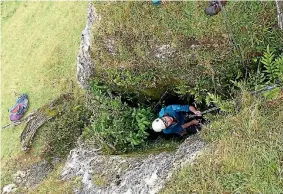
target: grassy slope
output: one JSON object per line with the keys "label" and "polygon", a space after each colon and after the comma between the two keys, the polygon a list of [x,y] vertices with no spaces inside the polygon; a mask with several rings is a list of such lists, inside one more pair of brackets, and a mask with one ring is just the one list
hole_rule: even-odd
{"label": "grassy slope", "polygon": [[[22,93],[28,93],[30,100],[30,105],[29,112],[48,102],[59,95],[63,91],[65,91],[70,88],[71,80],[76,81],[76,58],[80,41],[80,35],[86,21],[87,2],[1,2],[2,22],[2,35],[1,76],[1,87],[2,91],[1,96],[1,121],[2,125],[9,123],[8,115],[8,109],[14,104],[17,98],[13,92]],[[13,127],[1,131],[1,155],[3,175],[10,169],[15,170],[18,165],[24,166],[23,162],[30,163],[37,161],[36,152],[23,155],[21,150],[19,137],[23,126]],[[29,161],[29,157],[34,157],[34,161]]]}
{"label": "grassy slope", "polygon": [[[70,80],[75,81],[76,65],[76,57],[78,50],[80,38],[80,34],[85,24],[86,17],[87,3],[83,2],[78,3],[70,2],[27,2],[23,3],[5,2],[1,7],[3,16],[2,23],[2,78],[1,82],[2,92],[1,110],[2,114],[1,120],[3,125],[9,122],[7,110],[15,103],[16,97],[13,92],[26,93],[30,96],[30,107],[29,112],[48,102],[62,92],[70,87]],[[15,129],[11,128],[2,131],[2,153],[1,158],[8,157],[15,150],[15,146],[21,130],[20,127]],[[9,141],[13,139],[16,141]]]}
{"label": "grassy slope", "polygon": [[283,192],[283,168],[282,164],[283,160],[282,156],[283,144],[283,108],[282,104],[283,100],[283,92],[281,100],[277,100],[271,103],[262,103],[253,99],[247,95],[244,97],[246,105],[244,105],[240,113],[233,115],[229,115],[225,118],[221,118],[203,131],[203,135],[205,139],[212,143],[211,147],[204,152],[193,164],[187,166],[182,170],[173,176],[170,182],[162,193],[189,193],[193,192],[200,193],[267,193],[274,194]]}
{"label": "grassy slope", "polygon": [[[96,62],[97,74],[109,84],[128,89],[139,90],[158,99],[162,93],[162,89],[174,86],[179,93],[195,92],[197,96],[204,96],[207,90],[211,91],[215,89],[220,93],[226,93],[229,80],[235,78],[235,72],[240,72],[243,66],[238,55],[229,44],[227,31],[222,13],[211,18],[205,15],[203,10],[209,4],[206,2],[184,2],[167,2],[155,7],[151,2],[96,2],[97,11],[101,16],[101,20],[94,35],[93,56]],[[258,55],[269,44],[275,47],[283,40],[273,27],[276,22],[276,11],[274,2],[229,2],[226,8],[235,38],[241,46],[244,57],[249,58]],[[175,52],[170,57],[162,59],[155,57],[157,50],[161,45],[169,45]],[[106,43],[114,40],[113,49],[117,55],[112,56]],[[191,88],[196,87],[196,92]]]}

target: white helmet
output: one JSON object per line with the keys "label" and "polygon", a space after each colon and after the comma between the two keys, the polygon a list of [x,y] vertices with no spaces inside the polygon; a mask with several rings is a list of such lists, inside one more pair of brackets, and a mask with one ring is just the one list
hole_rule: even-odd
{"label": "white helmet", "polygon": [[152,123],[152,127],[155,132],[160,132],[164,129],[166,128],[166,127],[163,121],[159,118],[155,119]]}

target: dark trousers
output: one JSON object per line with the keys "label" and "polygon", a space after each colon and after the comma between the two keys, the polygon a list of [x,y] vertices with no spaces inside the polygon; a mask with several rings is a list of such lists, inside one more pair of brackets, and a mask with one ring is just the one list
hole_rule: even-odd
{"label": "dark trousers", "polygon": [[[197,132],[201,130],[201,126],[199,123],[198,125],[194,125],[190,126],[187,128],[186,129],[188,135],[196,134]],[[202,125],[205,121],[205,119],[201,116],[197,116],[190,118],[190,115],[193,115],[189,113],[186,113],[185,118],[185,123],[189,122],[193,120],[199,120],[201,124],[202,122]]]}

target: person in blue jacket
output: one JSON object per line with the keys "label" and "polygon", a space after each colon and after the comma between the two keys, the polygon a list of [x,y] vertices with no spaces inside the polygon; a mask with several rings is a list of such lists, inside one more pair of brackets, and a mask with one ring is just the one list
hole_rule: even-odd
{"label": "person in blue jacket", "polygon": [[190,112],[198,116],[201,116],[201,112],[197,110],[194,106],[186,105],[169,105],[169,106],[162,108],[159,113],[159,118],[155,119],[152,123],[152,127],[155,132],[161,132],[161,131],[165,134],[178,134],[182,136],[186,134],[187,133],[187,129],[197,125],[199,124],[199,121],[195,119],[187,122],[185,122],[185,114]]}

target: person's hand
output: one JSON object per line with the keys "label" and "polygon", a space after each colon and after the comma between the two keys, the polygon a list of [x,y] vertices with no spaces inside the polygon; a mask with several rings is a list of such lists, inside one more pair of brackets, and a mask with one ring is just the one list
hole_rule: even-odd
{"label": "person's hand", "polygon": [[194,125],[200,124],[199,123],[199,121],[197,120],[193,120],[190,122]]}
{"label": "person's hand", "polygon": [[194,114],[198,116],[201,116],[201,112],[199,111],[195,111]]}
{"label": "person's hand", "polygon": [[180,132],[180,135],[183,136],[187,134],[187,132],[185,128],[184,130]]}

